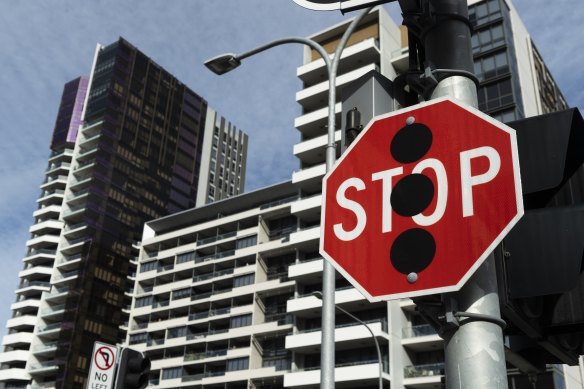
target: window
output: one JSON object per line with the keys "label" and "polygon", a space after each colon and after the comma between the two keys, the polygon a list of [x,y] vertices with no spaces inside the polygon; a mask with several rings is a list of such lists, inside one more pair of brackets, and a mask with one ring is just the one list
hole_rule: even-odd
{"label": "window", "polygon": [[246,314],[248,315],[244,315],[233,317],[231,318],[230,323],[230,328],[236,328],[240,327],[249,326],[252,324],[252,314]]}
{"label": "window", "polygon": [[183,298],[187,298],[191,296],[191,288],[186,288],[182,289],[176,290],[172,292],[172,299],[175,300],[181,299]]}
{"label": "window", "polygon": [[236,249],[239,249],[254,246],[257,244],[257,235],[253,235],[251,236],[245,237],[237,240],[236,243]]}
{"label": "window", "polygon": [[505,40],[504,35],[503,24],[497,24],[497,25],[478,31],[473,34],[471,38],[473,54],[484,52],[503,45]]}
{"label": "window", "polygon": [[479,109],[483,111],[491,111],[495,109],[509,105],[514,103],[511,80],[508,78],[499,82],[483,86],[484,87],[479,88],[478,93]]}
{"label": "window", "polygon": [[157,268],[157,261],[149,261],[151,262],[142,263],[140,266],[140,273],[149,271],[156,270]]}
{"label": "window", "polygon": [[253,274],[250,274],[238,277],[237,277],[233,279],[233,287],[235,288],[239,287],[253,284],[255,280],[255,275]]}
{"label": "window", "polygon": [[195,257],[195,253],[194,251],[192,252],[184,253],[177,255],[177,260],[176,258],[177,264],[188,262],[191,261],[194,261]]}
{"label": "window", "polygon": [[130,335],[129,343],[130,345],[142,343],[146,343],[148,339],[148,335],[146,332],[144,333]]}
{"label": "window", "polygon": [[177,327],[168,329],[168,333],[167,338],[170,339],[180,337],[185,337],[187,334],[187,329],[186,325],[181,327]]}
{"label": "window", "polygon": [[166,379],[171,379],[180,378],[182,375],[182,367],[178,367],[174,368],[162,369],[162,375],[161,379],[165,380]]}
{"label": "window", "polygon": [[230,371],[245,370],[249,368],[249,358],[247,357],[243,357],[245,358],[240,358],[229,360],[228,359],[227,364],[226,371]]}
{"label": "window", "polygon": [[148,296],[144,297],[136,298],[134,307],[137,308],[147,306],[152,304],[153,300],[153,296]]}
{"label": "window", "polygon": [[474,66],[475,73],[481,82],[488,79],[509,73],[509,65],[507,57],[506,51],[502,51],[500,52],[486,57],[480,58],[475,61]]}

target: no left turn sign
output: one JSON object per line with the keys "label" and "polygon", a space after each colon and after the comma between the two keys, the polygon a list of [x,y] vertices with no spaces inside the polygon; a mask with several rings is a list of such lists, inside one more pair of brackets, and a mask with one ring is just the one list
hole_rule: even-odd
{"label": "no left turn sign", "polygon": [[99,342],[95,342],[92,355],[90,372],[89,372],[87,389],[111,389],[113,385],[115,365],[118,353],[118,350],[116,346],[111,345]]}

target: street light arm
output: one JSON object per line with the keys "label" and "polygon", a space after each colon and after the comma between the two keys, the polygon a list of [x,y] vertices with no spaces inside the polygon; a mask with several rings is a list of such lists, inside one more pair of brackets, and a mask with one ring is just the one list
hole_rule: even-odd
{"label": "street light arm", "polygon": [[330,78],[331,61],[327,52],[321,45],[314,41],[307,38],[293,36],[272,41],[268,43],[248,51],[240,54],[226,53],[209,59],[204,62],[204,65],[216,74],[221,75],[226,73],[240,66],[242,60],[277,46],[293,43],[303,44],[308,46],[317,51],[324,61]]}
{"label": "street light arm", "polygon": [[302,37],[296,36],[278,39],[253,49],[235,56],[236,59],[240,61],[247,58],[259,53],[267,50],[274,47],[286,44],[295,43],[306,45],[317,51],[324,61],[327,68],[330,72],[330,67],[331,65],[329,55],[326,51],[321,45],[314,41],[310,39]]}

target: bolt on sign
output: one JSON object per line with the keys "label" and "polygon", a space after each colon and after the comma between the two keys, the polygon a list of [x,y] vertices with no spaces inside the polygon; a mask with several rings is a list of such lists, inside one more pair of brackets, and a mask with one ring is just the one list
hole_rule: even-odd
{"label": "bolt on sign", "polygon": [[374,118],[324,178],[320,252],[371,301],[375,301],[457,291],[463,285],[522,216],[523,207],[516,137],[514,130],[477,110],[447,98],[442,98]]}

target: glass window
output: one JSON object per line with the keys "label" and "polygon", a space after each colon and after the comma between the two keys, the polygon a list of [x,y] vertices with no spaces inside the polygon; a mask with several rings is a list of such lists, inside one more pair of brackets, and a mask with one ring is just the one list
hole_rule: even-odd
{"label": "glass window", "polygon": [[230,371],[245,370],[249,368],[249,358],[247,357],[243,357],[245,358],[240,358],[228,360],[227,362],[226,371]]}
{"label": "glass window", "polygon": [[140,266],[140,273],[149,271],[157,269],[157,261],[152,261],[150,262],[142,263]]}
{"label": "glass window", "polygon": [[168,329],[168,333],[167,338],[170,339],[180,337],[185,337],[187,334],[187,329],[186,325],[181,327],[177,327]]}
{"label": "glass window", "polygon": [[177,259],[176,260],[177,264],[183,263],[187,262],[192,261],[195,259],[195,252],[193,251],[191,252],[185,253],[177,255]]}
{"label": "glass window", "polygon": [[230,320],[230,328],[236,328],[240,327],[249,326],[252,324],[252,315],[250,314],[246,314],[248,315],[244,315],[233,317]]}
{"label": "glass window", "polygon": [[242,276],[233,278],[233,286],[234,288],[253,284],[255,280],[255,275],[253,274],[250,274]]}
{"label": "glass window", "polygon": [[236,249],[239,249],[254,246],[257,244],[257,235],[252,235],[254,236],[250,236],[239,239],[236,242]]}
{"label": "glass window", "polygon": [[165,380],[166,379],[173,379],[180,378],[182,375],[182,367],[178,367],[174,368],[162,369],[162,375],[161,379]]}

